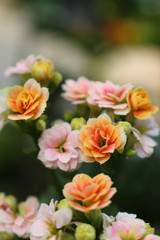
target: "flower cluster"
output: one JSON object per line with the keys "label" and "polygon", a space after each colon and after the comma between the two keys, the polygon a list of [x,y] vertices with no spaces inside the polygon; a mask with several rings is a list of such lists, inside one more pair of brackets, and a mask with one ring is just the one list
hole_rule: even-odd
{"label": "flower cluster", "polygon": [[3,240],[3,234],[7,234],[8,238],[11,237],[11,239],[15,235],[16,235],[23,238],[28,238],[30,235],[31,226],[33,223],[37,215],[37,212],[39,207],[39,203],[37,198],[32,196],[27,198],[25,202],[20,202],[18,205],[15,197],[11,195],[6,196],[4,193],[0,193],[0,236]]}
{"label": "flower cluster", "polygon": [[[149,157],[153,153],[153,149],[158,143],[151,137],[155,137],[159,135],[159,128],[152,115],[158,111],[158,106],[152,105],[148,93],[140,87],[136,88],[130,84],[121,85],[116,85],[110,81],[103,82],[90,80],[84,77],[79,77],[77,81],[70,79],[66,80],[62,85],[62,96],[77,106],[75,112],[65,111],[64,115],[64,119],[52,122],[47,111],[52,102],[51,96],[62,81],[61,73],[55,72],[54,65],[48,60],[43,57],[31,55],[28,58],[17,63],[15,67],[9,67],[4,74],[7,76],[21,76],[22,80],[19,85],[0,90],[0,131],[7,121],[20,129],[24,132],[30,134],[34,141],[36,149],[37,157],[50,172],[53,178],[54,189],[59,193],[64,195],[64,199],[58,202],[52,199],[49,205],[42,203],[39,209],[39,203],[36,197],[28,197],[25,202],[17,203],[16,197],[10,195],[6,196],[4,193],[0,193],[0,239],[5,240],[13,240],[19,238],[29,238],[32,240],[160,240],[160,237],[154,234],[154,230],[150,225],[139,219],[133,214],[123,213],[119,212],[115,217],[102,213],[102,209],[109,206],[112,198],[117,190],[113,185],[113,182],[109,176],[104,174],[108,163],[116,161],[120,163],[120,159],[137,155],[141,158]],[[80,172],[81,165],[86,166],[88,162],[89,163],[99,167],[97,176],[91,177],[88,175]],[[57,178],[58,173],[62,173],[63,176],[67,176],[64,187],[59,184]],[[74,175],[75,170],[79,174]],[[66,172],[72,172],[68,176]],[[103,164],[104,169],[99,166]],[[58,168],[60,171],[53,171]],[[70,182],[71,175],[73,178]],[[57,195],[53,192],[53,196]]]}

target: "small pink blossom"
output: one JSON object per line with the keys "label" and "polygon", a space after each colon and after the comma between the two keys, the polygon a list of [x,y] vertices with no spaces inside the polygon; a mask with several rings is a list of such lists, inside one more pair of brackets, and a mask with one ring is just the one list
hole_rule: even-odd
{"label": "small pink blossom", "polygon": [[15,215],[13,211],[9,208],[8,204],[5,203],[5,195],[4,193],[0,193],[0,232],[10,233],[11,234],[13,233],[12,228],[13,225],[15,220]]}
{"label": "small pink blossom", "polygon": [[150,234],[148,235],[143,239],[146,240],[160,240],[160,236],[154,234]]}
{"label": "small pink blossom", "polygon": [[128,84],[121,86],[113,84],[111,81],[107,81],[104,83],[98,81],[98,82],[95,83],[94,87],[89,90],[89,96],[88,101],[90,104],[97,105],[101,108],[108,108],[113,109],[115,114],[120,115],[126,115],[129,111],[128,105],[126,101],[124,101],[127,94],[130,89],[132,89],[132,85],[130,84]]}
{"label": "small pink blossom", "polygon": [[31,67],[38,59],[42,59],[41,58],[40,56],[35,56],[32,54],[33,55],[29,55],[27,58],[16,63],[16,66],[12,67],[8,67],[5,72],[5,76],[13,76],[26,74],[30,73]]}
{"label": "small pink blossom", "polygon": [[[104,227],[103,233],[101,236],[101,240],[128,240],[130,235],[130,239],[134,239],[136,240],[141,239],[145,234],[147,229],[146,227],[146,223],[142,220],[135,217],[137,216],[133,214],[123,213],[119,213],[113,220],[113,217],[107,225],[103,224],[103,229]],[[105,217],[105,214],[103,214],[103,221],[108,218]]]}
{"label": "small pink blossom", "polygon": [[23,208],[22,213],[20,211],[20,215],[17,216],[14,222],[13,228],[13,232],[20,237],[27,238],[30,236],[30,232],[31,226],[35,219],[36,218],[39,206],[39,203],[36,197],[28,197],[26,201],[24,203],[20,203],[23,204]]}
{"label": "small pink blossom", "polygon": [[157,146],[157,142],[148,136],[158,136],[159,134],[159,129],[158,125],[155,121],[153,117],[152,117],[145,120],[136,120],[134,128],[132,128],[133,133],[137,139],[137,141],[134,146],[137,152],[137,155],[142,158],[149,157],[153,152],[153,147]]}
{"label": "small pink blossom", "polygon": [[30,239],[33,240],[41,240],[45,239],[52,240],[58,240],[59,238],[58,236],[61,228],[66,225],[69,224],[72,218],[72,210],[69,208],[60,208],[62,209],[56,211],[55,209],[56,207],[56,203],[52,202],[54,201],[52,199],[49,205],[49,206],[46,204],[41,204],[37,217],[33,224],[31,228],[31,234]]}
{"label": "small pink blossom", "polygon": [[84,77],[79,77],[77,81],[70,79],[66,80],[66,83],[62,85],[62,89],[66,92],[61,95],[64,97],[64,98],[70,101],[74,104],[80,104],[85,103],[88,97],[88,91],[93,87],[94,83],[95,82],[91,81]]}
{"label": "small pink blossom", "polygon": [[40,151],[38,155],[38,159],[42,161],[44,165],[48,168],[55,168],[59,167],[61,169],[65,171],[73,171],[79,167],[81,163],[80,156],[79,142],[78,137],[79,131],[77,130],[72,131],[71,128],[70,124],[64,122],[60,124],[57,124],[51,128],[48,129],[43,132],[39,140],[39,143]]}

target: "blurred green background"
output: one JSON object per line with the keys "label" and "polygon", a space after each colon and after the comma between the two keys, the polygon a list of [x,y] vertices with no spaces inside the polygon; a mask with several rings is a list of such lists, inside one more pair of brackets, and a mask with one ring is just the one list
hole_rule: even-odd
{"label": "blurred green background", "polygon": [[[0,49],[1,53],[0,62],[0,88],[18,83],[20,79],[6,79],[3,75],[4,70],[10,65],[15,65],[16,61],[24,58],[32,53],[37,54],[42,54],[53,61],[57,70],[63,74],[64,78],[76,78],[82,74],[91,79],[104,81],[108,79],[119,84],[130,82],[137,86],[141,86],[148,90],[151,98],[155,104],[159,105],[160,77],[160,0],[86,0],[22,0],[2,0],[0,8]],[[8,194],[15,194],[20,201],[32,194],[48,201],[50,197],[57,195],[51,187],[51,179],[47,171],[37,159],[35,155],[26,154],[25,152],[34,147],[33,140],[8,124],[4,128],[0,133],[0,191],[4,191]],[[160,176],[159,172],[160,166],[160,148],[156,147],[153,155],[148,159],[131,158],[127,160],[121,169],[115,180],[115,185],[119,191],[113,199],[113,206],[118,206],[120,211],[126,211],[135,213],[156,228],[160,228]],[[50,109],[50,119],[54,119],[61,118],[64,110],[73,107],[67,102],[60,97],[61,90],[60,86],[52,99],[52,106]],[[94,176],[91,165],[83,165],[82,171],[90,172]],[[115,212],[118,207],[110,207],[110,213]],[[156,119],[160,124],[160,112],[156,115]],[[156,139],[160,144],[160,138]]]}

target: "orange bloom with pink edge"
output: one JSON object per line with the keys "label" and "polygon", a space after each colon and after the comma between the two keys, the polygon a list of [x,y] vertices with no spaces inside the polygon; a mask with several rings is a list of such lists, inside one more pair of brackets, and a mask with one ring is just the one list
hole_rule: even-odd
{"label": "orange bloom with pink edge", "polygon": [[79,136],[80,142],[80,147],[83,160],[83,161],[88,162],[92,162],[96,161],[102,164],[108,160],[111,156],[112,153],[116,150],[120,150],[124,148],[126,141],[126,136],[124,132],[123,127],[119,126],[116,126],[112,124],[111,120],[107,114],[102,114],[97,118],[89,119],[87,123],[82,129]]}
{"label": "orange bloom with pink edge", "polygon": [[148,95],[148,93],[141,88],[136,88],[136,89],[132,91],[130,90],[127,97],[128,101],[128,106],[129,104],[130,111],[133,111],[134,116],[138,119],[144,120],[149,118],[150,117],[156,112],[157,112],[159,108],[155,105],[151,105],[151,101]]}
{"label": "orange bloom with pink edge", "polygon": [[46,107],[46,100],[47,102],[49,96],[49,92],[47,88],[43,87],[42,89],[40,85],[37,81],[33,79],[29,79],[24,85],[24,87],[20,86],[16,86],[12,87],[8,94],[8,98],[7,103],[9,107],[12,111],[17,113],[9,115],[8,118],[12,120],[23,120],[32,119],[32,120],[36,119],[41,116],[44,111]]}
{"label": "orange bloom with pink edge", "polygon": [[110,177],[102,173],[92,178],[85,174],[79,174],[74,177],[72,181],[73,182],[68,183],[64,186],[63,193],[65,197],[69,202],[70,205],[75,209],[84,212],[89,212],[92,210],[101,209],[107,206],[111,203],[111,198],[116,192],[116,188],[111,188],[111,187],[113,183],[110,178]]}

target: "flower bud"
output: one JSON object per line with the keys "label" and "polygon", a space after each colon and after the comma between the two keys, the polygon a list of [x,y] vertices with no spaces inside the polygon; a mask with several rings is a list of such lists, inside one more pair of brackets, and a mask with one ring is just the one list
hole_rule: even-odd
{"label": "flower bud", "polygon": [[95,240],[96,238],[96,232],[94,227],[89,224],[83,224],[79,225],[76,229],[75,234],[75,239],[78,240]]}
{"label": "flower bud", "polygon": [[126,151],[126,155],[129,157],[131,157],[137,155],[137,153],[135,149],[130,149]]}
{"label": "flower bud", "polygon": [[6,204],[10,207],[11,210],[15,211],[17,206],[17,200],[13,195],[9,195],[5,197],[4,202]]}
{"label": "flower bud", "polygon": [[22,217],[25,213],[24,202],[20,202],[22,203],[19,203],[18,207],[19,213]]}
{"label": "flower bud", "polygon": [[0,239],[3,240],[12,240],[14,238],[14,234],[9,233],[5,232],[0,232]]}
{"label": "flower bud", "polygon": [[36,123],[36,126],[37,130],[42,131],[44,131],[46,128],[46,122],[42,119],[38,119]]}
{"label": "flower bud", "polygon": [[73,130],[80,130],[82,126],[86,124],[86,120],[82,117],[80,118],[73,118],[71,122],[71,126]]}
{"label": "flower bud", "polygon": [[117,123],[117,125],[122,126],[126,135],[128,136],[131,132],[132,128],[132,126],[129,122],[125,121],[121,121]]}
{"label": "flower bud", "polygon": [[68,110],[66,110],[63,115],[65,121],[70,122],[72,119],[74,115],[72,111]]}
{"label": "flower bud", "polygon": [[47,86],[52,78],[54,74],[54,65],[49,61],[45,61],[39,60],[37,64],[32,65],[31,69],[31,73],[32,77],[36,79],[39,83],[40,81],[41,86]]}
{"label": "flower bud", "polygon": [[146,231],[145,236],[147,236],[149,234],[154,234],[155,230],[155,229],[151,227],[149,223],[146,223]]}
{"label": "flower bud", "polygon": [[54,76],[53,74],[52,80],[57,87],[62,81],[62,74],[58,72],[54,72]]}
{"label": "flower bud", "polygon": [[67,199],[63,199],[57,204],[57,208],[58,210],[62,208],[71,208],[71,207],[68,200]]}

